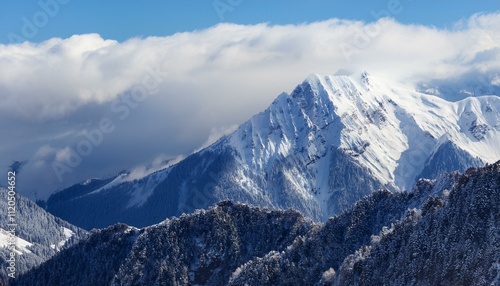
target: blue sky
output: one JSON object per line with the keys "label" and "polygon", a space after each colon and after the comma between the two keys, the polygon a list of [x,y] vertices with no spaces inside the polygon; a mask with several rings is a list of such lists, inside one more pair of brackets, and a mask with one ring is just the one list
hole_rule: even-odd
{"label": "blue sky", "polygon": [[[168,1],[92,0],[46,0],[34,1],[0,0],[0,43],[18,42],[24,39],[34,42],[39,42],[54,37],[67,38],[74,34],[97,33],[106,39],[113,39],[123,41],[132,37],[165,36],[180,32],[204,29],[222,22],[228,22],[242,24],[254,24],[265,22],[272,24],[295,24],[337,18],[373,22],[382,10],[388,11],[388,5],[394,5],[399,13],[389,13],[399,22],[405,24],[416,24],[430,25],[442,28],[451,28],[454,22],[460,19],[465,19],[477,12],[494,12],[500,9],[498,0],[460,0],[456,1],[444,0],[437,1],[387,0],[366,1],[356,0],[276,0],[272,1],[262,0],[217,0],[213,1],[175,0]],[[49,8],[49,12],[45,11],[41,2]],[[52,3],[57,3],[57,9]],[[35,28],[30,30],[29,25]]]}

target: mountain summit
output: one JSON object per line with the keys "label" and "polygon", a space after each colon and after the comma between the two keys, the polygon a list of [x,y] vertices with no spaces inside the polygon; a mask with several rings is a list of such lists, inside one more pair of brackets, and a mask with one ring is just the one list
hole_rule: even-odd
{"label": "mountain summit", "polygon": [[235,132],[172,166],[139,179],[131,180],[124,174],[109,180],[96,180],[90,184],[79,184],[50,197],[47,203],[48,211],[84,228],[103,227],[120,221],[140,227],[157,223],[168,217],[204,208],[226,198],[258,206],[282,209],[295,208],[314,220],[323,220],[346,209],[362,197],[380,188],[392,190],[410,190],[420,177],[431,178],[442,172],[463,171],[469,167],[492,163],[500,158],[500,97],[486,96],[450,102],[365,73],[354,76],[328,76],[313,74],[295,88],[291,94],[283,93],[265,110],[241,125]]}

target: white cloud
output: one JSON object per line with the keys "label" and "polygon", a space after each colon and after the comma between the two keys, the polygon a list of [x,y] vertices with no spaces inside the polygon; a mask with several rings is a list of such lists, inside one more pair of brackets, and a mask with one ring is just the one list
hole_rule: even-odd
{"label": "white cloud", "polygon": [[55,156],[55,160],[61,162],[71,162],[71,148],[69,147],[67,147],[63,149],[57,151]]}
{"label": "white cloud", "polygon": [[194,149],[194,153],[198,152],[214,143],[223,136],[228,135],[233,132],[238,128],[238,125],[234,124],[228,127],[213,127],[207,139],[200,147],[195,150]]}
{"label": "white cloud", "polygon": [[[400,24],[391,19],[383,18],[376,22],[365,24],[361,22],[333,20],[301,25],[271,26],[264,24],[249,26],[223,24],[204,30],[165,37],[135,38],[121,43],[111,40],[104,40],[97,34],[77,35],[67,39],[52,39],[39,44],[26,43],[0,46],[0,81],[2,112],[11,111],[22,118],[39,120],[62,117],[86,104],[109,102],[119,94],[140,83],[148,68],[160,65],[168,74],[168,82],[180,84],[194,83],[221,85],[235,91],[246,86],[242,81],[257,82],[270,86],[269,77],[273,76],[280,88],[286,88],[310,72],[332,73],[341,68],[367,69],[373,73],[378,71],[389,75],[409,78],[426,74],[433,77],[445,77],[466,72],[473,64],[469,62],[482,53],[499,48],[499,14],[473,15],[469,20],[456,25],[456,30],[443,30],[422,26]],[[488,69],[498,68],[498,60],[492,67],[481,61],[476,64]],[[162,91],[167,91],[169,87],[167,82]],[[347,46],[349,58],[345,58]]]}
{"label": "white cloud", "polygon": [[496,75],[492,78],[491,83],[491,84],[496,86],[500,86],[500,75]]}
{"label": "white cloud", "polygon": [[[188,153],[215,140],[217,136],[227,133],[221,126],[236,126],[263,109],[282,91],[290,91],[311,73],[333,74],[338,70],[364,70],[399,81],[417,84],[427,83],[430,87],[451,80],[460,80],[465,76],[498,85],[500,70],[500,13],[483,15],[479,14],[457,23],[453,29],[441,29],[417,25],[405,25],[386,18],[370,23],[334,19],[320,22],[281,26],[220,24],[208,29],[162,37],[135,38],[124,42],[103,39],[97,34],[76,35],[67,39],[52,39],[42,43],[29,43],[0,45],[0,129],[4,133],[13,128],[20,130],[6,140],[0,151],[1,158],[37,161],[52,157],[64,160],[87,133],[74,130],[92,130],[99,127],[99,120],[109,118],[115,128],[113,132],[104,134],[102,141],[65,180],[63,186],[85,177],[112,173],[120,168],[129,168],[154,159],[161,153],[169,157]],[[61,185],[47,167],[47,176],[36,186],[47,191]],[[128,98],[130,88],[148,86],[146,95],[140,101]],[[16,134],[33,134],[33,139],[22,141]],[[26,173],[35,174],[28,163]]]}
{"label": "white cloud", "polygon": [[49,145],[43,145],[36,151],[33,157],[35,159],[44,159],[49,156],[53,155],[57,153],[57,150]]}

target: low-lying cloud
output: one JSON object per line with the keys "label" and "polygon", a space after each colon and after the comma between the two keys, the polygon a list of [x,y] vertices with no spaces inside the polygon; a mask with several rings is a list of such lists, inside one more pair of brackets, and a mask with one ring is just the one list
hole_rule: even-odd
{"label": "low-lying cloud", "polygon": [[[0,130],[3,134],[0,155],[5,166],[15,160],[28,162],[24,167],[20,192],[33,197],[45,198],[53,191],[89,177],[111,175],[123,169],[138,169],[159,157],[170,158],[188,154],[225,133],[263,109],[282,91],[290,91],[311,73],[333,74],[339,70],[356,71],[363,70],[422,88],[438,88],[442,85],[453,95],[453,84],[465,77],[475,84],[490,86],[488,91],[495,92],[500,84],[500,14],[477,14],[460,21],[450,30],[418,25],[404,25],[386,17],[371,23],[333,19],[326,21],[284,26],[220,24],[211,28],[164,37],[134,38],[121,43],[95,34],[75,35],[67,39],[56,38],[43,42],[0,45]],[[54,161],[64,161],[77,147],[89,153],[59,180],[52,167]],[[98,144],[93,144],[87,135],[93,130],[98,130],[103,118],[113,125],[113,132],[104,133]],[[85,140],[92,145],[80,143]]]}

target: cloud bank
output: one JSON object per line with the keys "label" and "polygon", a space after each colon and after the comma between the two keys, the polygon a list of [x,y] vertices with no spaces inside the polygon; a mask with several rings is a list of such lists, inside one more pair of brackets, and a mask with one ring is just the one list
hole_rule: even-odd
{"label": "cloud bank", "polygon": [[[122,42],[102,38],[96,34],[75,35],[66,39],[55,38],[44,42],[0,45],[0,131],[3,135],[0,154],[4,166],[15,160],[28,162],[23,169],[22,194],[44,198],[53,191],[89,177],[111,175],[121,170],[135,168],[159,158],[169,158],[188,154],[212,141],[263,109],[281,92],[290,91],[311,73],[333,74],[339,70],[356,71],[362,70],[421,88],[443,88],[447,96],[453,96],[453,86],[467,79],[467,86],[489,86],[476,88],[476,94],[497,92],[500,84],[500,14],[478,14],[460,21],[450,30],[418,25],[405,25],[386,17],[370,23],[334,19],[320,22],[278,26],[262,24],[248,26],[224,23],[207,29],[161,37],[135,38]],[[59,180],[52,167],[54,161],[65,161],[77,147],[89,153]],[[108,119],[114,130],[104,134],[97,145],[87,137],[100,128],[102,119]],[[91,145],[81,143],[86,139]]]}

